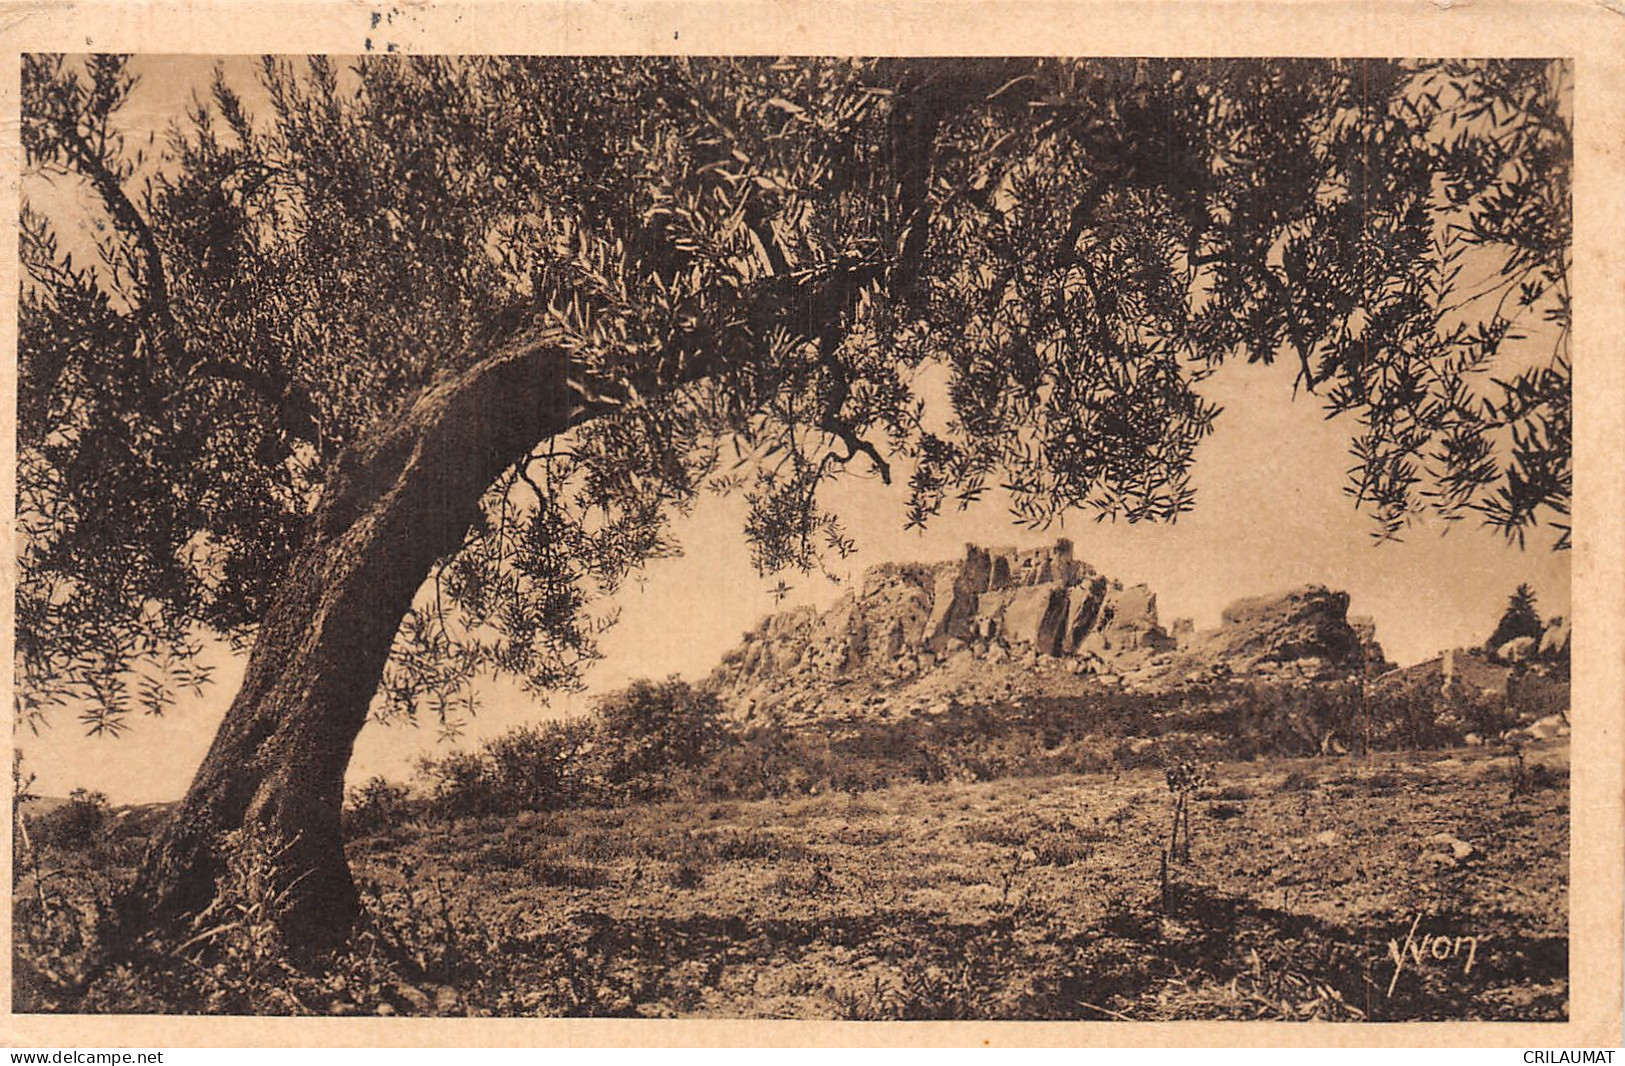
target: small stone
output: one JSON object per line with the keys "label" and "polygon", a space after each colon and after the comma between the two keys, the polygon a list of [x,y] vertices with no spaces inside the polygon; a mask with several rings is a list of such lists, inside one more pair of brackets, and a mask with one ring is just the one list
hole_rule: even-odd
{"label": "small stone", "polygon": [[1316,835],[1314,839],[1316,843],[1326,847],[1336,843],[1340,840],[1340,835],[1337,831],[1328,829]]}
{"label": "small stone", "polygon": [[1476,853],[1476,849],[1469,843],[1460,839],[1450,832],[1441,832],[1429,838],[1429,844],[1436,844],[1449,849],[1451,857],[1449,865],[1454,866],[1457,862],[1464,861]]}
{"label": "small stone", "polygon": [[428,995],[416,988],[403,983],[398,983],[395,987],[395,992],[418,1012],[427,1013],[433,1009],[433,1004]]}
{"label": "small stone", "polygon": [[1570,729],[1568,723],[1562,714],[1554,714],[1539,719],[1527,727],[1527,731],[1536,739],[1543,740],[1569,735]]}

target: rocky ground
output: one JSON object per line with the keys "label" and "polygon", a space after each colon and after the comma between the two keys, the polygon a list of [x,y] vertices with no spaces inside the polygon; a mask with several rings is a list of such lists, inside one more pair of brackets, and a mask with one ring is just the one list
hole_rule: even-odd
{"label": "rocky ground", "polygon": [[[1168,832],[1170,798],[1161,772],[1144,771],[895,788],[786,801],[663,804],[428,827],[409,825],[353,845],[352,859],[380,911],[405,924],[436,916],[478,963],[397,997],[399,1011],[430,1003],[435,1011],[768,1017],[1558,1019],[1567,1012],[1567,747],[1559,743],[1530,748],[1520,777],[1511,755],[1481,749],[1353,759],[1271,760],[1223,766],[1194,800],[1190,863],[1175,862],[1163,891],[1160,844]],[[326,1007],[342,1013],[366,1008],[339,998]]]}

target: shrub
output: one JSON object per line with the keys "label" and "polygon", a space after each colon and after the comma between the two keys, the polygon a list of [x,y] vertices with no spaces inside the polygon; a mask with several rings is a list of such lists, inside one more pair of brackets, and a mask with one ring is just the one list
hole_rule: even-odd
{"label": "shrub", "polygon": [[900,774],[902,767],[896,757],[848,748],[836,751],[827,736],[798,732],[774,720],[749,727],[710,757],[698,773],[705,793],[714,798],[762,799],[770,796],[805,795],[817,791],[863,791],[887,786]]}
{"label": "shrub", "polygon": [[490,813],[494,807],[490,776],[487,771],[487,761],[483,753],[457,751],[435,759],[424,757],[419,763],[419,775],[426,780],[432,807],[437,814],[448,817],[462,817]]}
{"label": "shrub", "polygon": [[728,836],[717,838],[715,847],[716,857],[722,861],[745,861],[760,860],[774,862],[805,857],[806,848],[797,842],[786,840],[775,835],[755,830],[749,830],[743,833],[735,832]]}
{"label": "shrub", "polygon": [[1567,771],[1544,764],[1537,764],[1529,768],[1526,785],[1530,792],[1551,789],[1562,789],[1567,787],[1569,776]]}
{"label": "shrub", "polygon": [[501,811],[514,812],[575,806],[590,800],[593,792],[593,757],[599,730],[593,721],[578,719],[517,728],[489,742],[484,749],[489,794]]}
{"label": "shrub", "polygon": [[602,868],[596,865],[551,859],[543,859],[535,864],[532,870],[534,880],[539,884],[553,886],[589,889],[600,887],[608,882],[608,876]]}
{"label": "shrub", "polygon": [[[78,833],[80,822],[52,822],[47,815],[29,820],[34,834],[33,847],[22,853],[23,860],[13,867],[11,926],[13,978],[11,1010],[28,1013],[77,1010],[85,987],[102,963],[113,924],[113,901],[123,886],[98,849],[87,848]],[[74,847],[86,851],[65,865],[56,866],[62,852],[42,859],[42,838],[60,829],[66,823]]]}
{"label": "shrub", "polygon": [[343,813],[345,836],[352,839],[372,835],[394,826],[404,819],[411,809],[411,791],[407,786],[393,784],[380,776],[374,776],[362,785],[350,791]]}
{"label": "shrub", "polygon": [[444,817],[509,816],[524,812],[575,807],[601,799],[598,729],[592,720],[577,719],[516,728],[488,742],[478,750],[452,752],[437,759],[425,758],[419,762],[419,776],[426,781],[430,809]]}
{"label": "shrub", "polygon": [[634,794],[660,793],[662,777],[674,768],[695,768],[726,745],[730,737],[724,725],[724,708],[715,694],[697,689],[675,677],[659,683],[641,680],[603,698],[597,708],[598,727],[604,748],[605,777],[609,782],[627,787]]}
{"label": "shrub", "polygon": [[89,850],[100,842],[112,815],[107,796],[103,793],[77,788],[70,793],[68,801],[41,815],[29,819],[29,826],[34,842],[39,845],[49,845],[68,850]]}
{"label": "shrub", "polygon": [[690,889],[697,888],[704,881],[704,869],[698,864],[686,861],[678,864],[673,868],[667,880],[669,884],[676,888],[683,889]]}
{"label": "shrub", "polygon": [[1550,676],[1535,670],[1515,669],[1508,681],[1507,705],[1516,716],[1525,720],[1535,720],[1556,714],[1566,714],[1570,706],[1570,684],[1566,677]]}
{"label": "shrub", "polygon": [[1059,832],[1049,832],[1039,836],[1031,842],[1031,848],[1037,865],[1064,867],[1089,859],[1094,853],[1094,846],[1077,835]]}
{"label": "shrub", "polygon": [[1029,827],[1000,821],[981,823],[970,826],[965,831],[965,838],[972,843],[988,843],[1003,847],[1019,847],[1025,845],[1030,835]]}

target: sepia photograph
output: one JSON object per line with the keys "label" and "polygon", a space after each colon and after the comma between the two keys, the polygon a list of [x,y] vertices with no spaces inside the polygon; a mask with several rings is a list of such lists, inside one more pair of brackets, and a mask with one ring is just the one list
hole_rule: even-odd
{"label": "sepia photograph", "polygon": [[9,1008],[12,1014],[1034,1022],[1568,1022],[1572,1016],[1571,733],[1588,710],[1571,699],[1571,644],[1587,649],[1573,505],[1576,61],[1571,57],[758,54],[405,54],[384,8],[351,53],[26,51],[19,55]]}

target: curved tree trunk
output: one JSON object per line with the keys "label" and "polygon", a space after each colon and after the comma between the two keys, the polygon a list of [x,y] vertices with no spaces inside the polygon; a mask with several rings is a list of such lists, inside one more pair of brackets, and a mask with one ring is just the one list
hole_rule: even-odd
{"label": "curved tree trunk", "polygon": [[344,775],[402,618],[437,560],[459,549],[478,512],[480,498],[503,472],[541,441],[593,415],[567,383],[568,357],[546,337],[529,336],[427,389],[401,417],[343,456],[314,513],[308,535],[260,627],[243,682],[178,812],[153,843],[124,909],[137,929],[173,929],[210,906],[229,858],[223,835],[241,830],[241,841],[274,858],[269,889],[281,896],[277,921],[290,948],[303,952],[333,946],[346,936],[357,913],[358,898],[342,851],[341,817]]}
{"label": "curved tree trunk", "polygon": [[[465,371],[432,384],[398,419],[342,456],[319,502],[307,535],[261,625],[243,682],[177,814],[152,845],[120,916],[131,932],[176,930],[182,919],[203,912],[215,899],[230,857],[222,837],[240,831],[242,842],[276,857],[270,890],[283,894],[278,923],[290,948],[302,954],[336,945],[346,937],[359,910],[357,893],[344,858],[341,822],[344,775],[402,618],[436,562],[460,549],[489,487],[538,443],[618,407],[614,400],[587,399],[586,382],[572,381],[569,355],[554,333],[520,336]],[[751,296],[723,336],[687,337],[670,388],[707,376],[720,357],[751,359],[756,341],[793,312],[797,320],[814,323],[842,321],[861,287],[884,280],[900,293],[909,290],[923,249],[931,141],[946,107],[972,91],[968,83],[911,92],[895,128],[905,223],[897,262],[861,260],[808,278],[784,277]]]}

